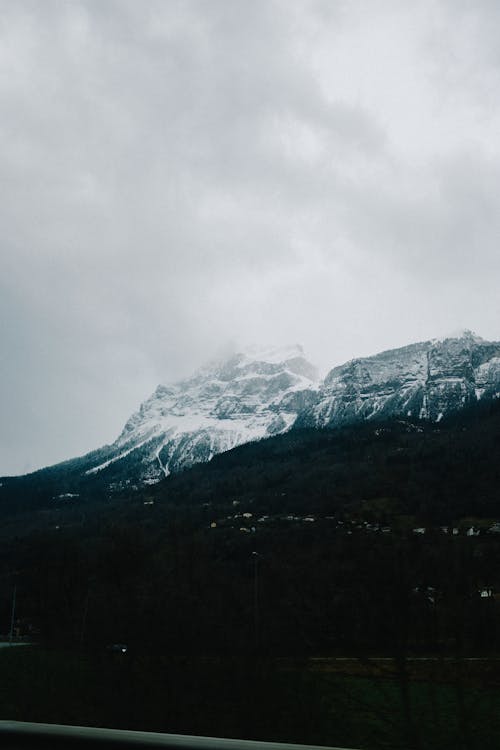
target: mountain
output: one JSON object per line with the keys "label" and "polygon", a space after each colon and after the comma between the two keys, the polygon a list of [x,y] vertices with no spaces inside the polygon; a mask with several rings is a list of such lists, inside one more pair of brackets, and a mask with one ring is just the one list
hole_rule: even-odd
{"label": "mountain", "polygon": [[355,359],[330,371],[317,393],[317,401],[301,414],[299,422],[302,426],[323,427],[334,427],[358,421],[396,417],[424,419],[438,421],[450,413],[483,399],[497,398],[500,394],[500,342],[487,342],[468,330],[457,336],[417,343],[368,357]]}
{"label": "mountain", "polygon": [[[188,378],[172,384],[158,386],[156,390],[129,419],[115,442],[83,456],[31,474],[34,491],[38,492],[40,487],[45,487],[45,495],[50,492],[56,500],[70,501],[81,492],[87,494],[106,489],[114,490],[155,483],[172,473],[201,462],[210,461],[213,456],[239,445],[284,432],[294,424],[299,413],[314,400],[315,389],[319,386],[317,371],[305,358],[302,348],[298,345],[282,348],[252,348],[209,363]],[[2,480],[0,496],[10,487],[22,484],[23,477]]]}
{"label": "mountain", "polygon": [[500,395],[500,343],[487,341],[467,331],[456,336],[418,343],[351,361],[332,369],[323,381],[319,381],[316,370],[306,358],[300,345],[278,349],[250,349],[210,363],[188,378],[169,385],[160,385],[130,418],[116,441],[82,457],[21,477],[1,480],[0,499],[14,498],[22,487],[29,487],[30,497],[53,497],[59,501],[69,501],[80,493],[94,495],[155,483],[172,473],[211,460],[213,456],[243,444],[287,432],[293,427],[332,428],[363,421],[396,418],[439,422],[442,418],[479,401],[495,399]]}
{"label": "mountain", "polygon": [[294,424],[299,412],[313,393],[317,375],[315,368],[304,358],[302,348],[296,346],[283,349],[250,349],[222,360],[213,362],[198,371],[191,377],[171,385],[160,385],[152,395],[129,420],[104,461],[94,462],[86,470],[87,475],[110,471],[114,465],[130,456],[139,464],[135,477],[144,483],[153,483],[173,472],[200,462],[208,461],[215,455],[241,444],[284,432]]}

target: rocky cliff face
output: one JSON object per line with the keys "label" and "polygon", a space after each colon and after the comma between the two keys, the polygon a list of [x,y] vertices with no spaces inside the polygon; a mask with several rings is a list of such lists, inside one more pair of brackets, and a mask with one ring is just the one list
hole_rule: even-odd
{"label": "rocky cliff face", "polygon": [[318,427],[332,427],[361,420],[396,416],[426,419],[437,421],[450,412],[459,409],[480,399],[497,397],[500,392],[500,343],[487,342],[468,331],[457,337],[418,343],[365,358],[356,359],[333,369],[327,376],[318,392],[317,401],[300,415],[300,424]]}
{"label": "rocky cliff face", "polygon": [[152,483],[171,473],[199,462],[208,461],[215,455],[241,444],[284,432],[294,424],[301,409],[314,392],[317,380],[316,370],[304,357],[302,347],[296,346],[284,349],[250,350],[210,364],[187,379],[171,385],[160,385],[153,394],[128,421],[119,437],[106,454],[104,461],[99,461],[85,470],[87,475],[113,473],[121,462],[134,463],[133,475],[135,480]]}

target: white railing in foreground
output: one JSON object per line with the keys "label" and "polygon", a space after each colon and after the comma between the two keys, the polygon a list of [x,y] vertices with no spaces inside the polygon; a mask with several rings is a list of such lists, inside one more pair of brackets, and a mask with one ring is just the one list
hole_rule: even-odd
{"label": "white railing in foreground", "polygon": [[150,748],[155,747],[176,750],[343,750],[348,749],[313,745],[302,745],[282,743],[168,734],[152,732],[121,730],[13,721],[0,721],[0,746],[5,750],[20,748],[39,748],[47,746],[56,747],[76,745],[101,746],[131,748]]}

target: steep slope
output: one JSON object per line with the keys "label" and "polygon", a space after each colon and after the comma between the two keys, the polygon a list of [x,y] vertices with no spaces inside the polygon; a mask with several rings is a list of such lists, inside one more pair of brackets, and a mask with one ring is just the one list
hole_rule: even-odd
{"label": "steep slope", "polygon": [[293,425],[304,400],[301,393],[312,394],[317,376],[315,369],[304,357],[302,347],[296,346],[284,349],[248,350],[221,361],[216,361],[201,369],[192,377],[171,385],[160,385],[153,394],[128,421],[105,460],[94,464],[86,469],[86,474],[111,473],[116,464],[128,459],[136,464],[135,478],[142,482],[154,483],[164,476],[199,462],[209,461],[213,456],[241,444],[286,431]]}
{"label": "steep slope", "polygon": [[500,343],[486,341],[466,330],[460,336],[418,343],[365,358],[355,359],[330,371],[318,392],[317,402],[301,415],[300,424],[304,426],[331,427],[368,419],[382,419],[396,416],[417,418],[438,421],[444,416],[484,398],[497,398],[500,394]]}

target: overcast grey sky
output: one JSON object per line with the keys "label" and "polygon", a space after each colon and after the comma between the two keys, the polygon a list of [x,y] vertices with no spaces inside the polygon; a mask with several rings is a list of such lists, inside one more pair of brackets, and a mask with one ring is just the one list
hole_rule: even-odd
{"label": "overcast grey sky", "polygon": [[303,343],[310,358],[324,369],[356,356],[469,327],[487,338],[500,339],[500,87],[500,2],[494,0],[202,0],[0,0],[0,474],[24,472],[83,452],[115,439],[127,417],[158,384],[183,376],[229,343]]}

